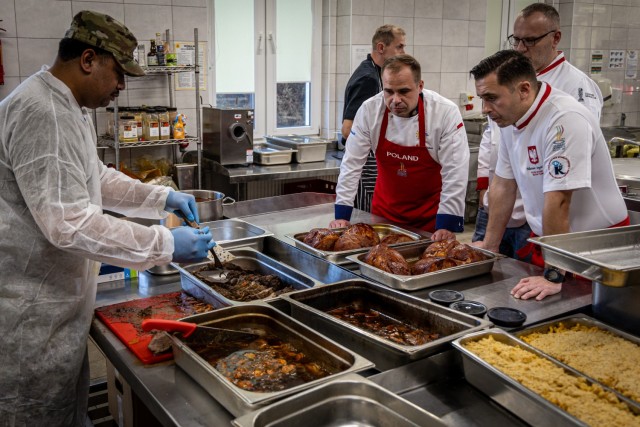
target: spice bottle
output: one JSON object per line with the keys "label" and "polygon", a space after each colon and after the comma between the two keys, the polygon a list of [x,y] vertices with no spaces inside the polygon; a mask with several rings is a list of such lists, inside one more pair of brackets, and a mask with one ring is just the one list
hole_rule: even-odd
{"label": "spice bottle", "polygon": [[150,141],[155,141],[159,140],[159,126],[158,117],[156,111],[152,108],[148,108],[145,113],[145,117],[143,123],[143,135],[145,140]]}
{"label": "spice bottle", "polygon": [[170,139],[170,125],[169,114],[166,108],[157,108],[158,118],[160,129],[160,140],[166,140]]}
{"label": "spice bottle", "polygon": [[131,114],[133,115],[137,125],[137,138],[139,141],[143,140],[143,113],[142,108],[138,107],[133,108],[132,106],[131,110]]}
{"label": "spice bottle", "polygon": [[150,40],[150,49],[148,54],[147,55],[147,66],[157,66],[158,64],[156,47],[155,40]]}
{"label": "spice bottle", "polygon": [[138,142],[137,131],[137,124],[133,115],[122,115],[119,119],[119,142]]}

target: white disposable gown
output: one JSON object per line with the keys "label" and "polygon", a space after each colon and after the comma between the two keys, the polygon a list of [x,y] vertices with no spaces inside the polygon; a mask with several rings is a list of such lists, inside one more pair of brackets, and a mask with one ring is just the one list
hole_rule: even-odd
{"label": "white disposable gown", "polygon": [[96,154],[96,135],[87,109],[80,107],[67,86],[44,69],[25,81],[8,97],[0,103],[0,426],[64,426],[83,425],[86,418],[87,380],[86,344],[95,301],[97,272],[101,261],[115,265],[141,270],[170,262],[174,247],[173,238],[169,230],[161,226],[146,227],[102,213],[103,208],[130,216],[163,218],[168,189],[141,183],[103,165]]}

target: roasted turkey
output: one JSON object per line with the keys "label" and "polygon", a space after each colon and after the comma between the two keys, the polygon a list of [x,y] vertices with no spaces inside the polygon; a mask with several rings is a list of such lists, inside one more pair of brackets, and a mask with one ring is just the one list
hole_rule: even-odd
{"label": "roasted turkey", "polygon": [[357,223],[349,226],[345,229],[335,243],[333,250],[336,251],[341,251],[362,248],[371,247],[380,243],[380,239],[378,234],[373,227],[368,224],[362,223]]}
{"label": "roasted turkey", "polygon": [[364,257],[364,262],[374,267],[393,274],[406,275],[410,275],[411,271],[407,262],[399,252],[389,247],[385,244],[378,244],[370,249],[369,253]]}
{"label": "roasted turkey", "polygon": [[449,258],[430,256],[424,257],[415,262],[411,268],[412,275],[416,275],[428,273],[437,271],[448,268],[453,267],[458,265],[455,259]]}
{"label": "roasted turkey", "polygon": [[303,240],[304,243],[316,249],[321,250],[334,250],[334,246],[336,242],[340,236],[339,233],[334,230],[327,228],[314,228],[307,233]]}
{"label": "roasted turkey", "polygon": [[466,244],[459,244],[450,250],[449,255],[452,258],[460,262],[458,264],[468,264],[474,262],[480,261],[485,259],[485,256],[479,251],[475,250]]}
{"label": "roasted turkey", "polygon": [[449,251],[461,243],[455,240],[442,240],[444,241],[435,242],[428,246],[423,253],[421,258],[429,257],[427,256],[444,257],[442,258],[449,256]]}
{"label": "roasted turkey", "polygon": [[389,245],[399,243],[410,242],[414,240],[410,237],[404,234],[396,233],[391,233],[382,239],[380,242]]}

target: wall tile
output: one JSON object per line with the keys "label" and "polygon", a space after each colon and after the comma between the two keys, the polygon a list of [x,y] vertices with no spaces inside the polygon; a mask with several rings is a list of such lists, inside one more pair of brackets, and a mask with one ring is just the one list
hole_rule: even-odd
{"label": "wall tile", "polygon": [[[21,38],[50,38],[61,39],[72,21],[71,5],[71,1],[63,1],[52,4],[45,4],[40,0],[21,0],[16,2],[15,9],[16,13],[17,35]],[[47,7],[47,13],[42,13],[43,6]]]}
{"label": "wall tile", "polygon": [[[161,32],[168,28],[172,28],[172,10],[171,6],[162,6],[150,7],[140,4],[125,4],[125,24],[136,36],[138,40],[145,40],[148,44],[150,39],[155,39],[156,32]],[[189,39],[190,41],[193,37],[192,35]]]}
{"label": "wall tile", "polygon": [[19,59],[20,77],[27,77],[35,73],[41,69],[42,65],[52,65],[55,59],[58,49],[59,39],[18,38],[18,53],[23,52],[28,52],[28,54],[21,54]]}
{"label": "wall tile", "polygon": [[385,18],[390,17],[414,17],[415,0],[384,0],[384,14]]}
{"label": "wall tile", "polygon": [[350,74],[352,68],[356,67],[356,65],[351,66],[350,60],[351,56],[350,53],[352,48],[348,45],[339,45],[336,49],[336,73],[346,73]]}
{"label": "wall tile", "polygon": [[479,21],[486,22],[487,4],[487,0],[473,0],[473,2],[470,2],[470,6],[469,19],[473,21]]}
{"label": "wall tile", "polygon": [[591,28],[589,27],[576,26],[574,25],[572,29],[571,43],[571,47],[576,49],[589,48],[591,41]]}
{"label": "wall tile", "polygon": [[351,43],[351,16],[338,16],[336,22],[336,45],[347,45]]}
{"label": "wall tile", "polygon": [[124,0],[124,3],[129,4],[137,4],[166,5],[170,6],[172,2],[172,0]]}
{"label": "wall tile", "polygon": [[594,8],[592,24],[594,26],[602,26],[607,27],[611,26],[612,5],[594,4]]}
{"label": "wall tile", "polygon": [[73,16],[79,12],[83,10],[91,10],[99,12],[106,14],[123,23],[124,23],[124,7],[123,3],[96,2],[76,1],[71,2]]}
{"label": "wall tile", "polygon": [[443,22],[442,42],[443,46],[467,46],[469,39],[469,21],[459,20],[450,20],[444,19]]}
{"label": "wall tile", "polygon": [[337,0],[337,15],[338,17],[343,16],[347,16],[351,15],[351,13],[352,5],[351,0]]}
{"label": "wall tile", "polygon": [[5,82],[7,77],[18,77],[20,76],[18,48],[18,38],[4,38],[1,39],[2,43],[2,59],[5,75]]}
{"label": "wall tile", "polygon": [[455,1],[447,1],[444,3],[443,14],[443,19],[456,19],[469,20],[470,12],[470,0],[457,0]]}
{"label": "wall tile", "polygon": [[[336,101],[340,103],[344,103],[344,91],[350,76],[350,74],[342,73],[341,74],[337,74],[336,79]],[[342,117],[342,115],[339,116]]]}
{"label": "wall tile", "polygon": [[335,74],[337,69],[336,62],[336,48],[329,46],[322,46],[322,67],[323,73],[328,73]]}
{"label": "wall tile", "polygon": [[612,43],[611,47],[615,49],[622,49],[626,48],[627,34],[628,31],[627,28],[618,28],[612,27],[610,33],[610,39]]}
{"label": "wall tile", "polygon": [[610,27],[593,27],[591,33],[591,43],[590,45],[592,49],[609,49],[610,31]]}
{"label": "wall tile", "polygon": [[322,22],[323,31],[322,36],[322,40],[323,45],[336,45],[337,25],[337,17],[333,16],[331,17],[323,17]]}
{"label": "wall tile", "polygon": [[424,81],[424,85],[425,89],[431,90],[440,93],[440,89],[441,73],[432,73],[428,72],[428,73],[422,72],[422,80]]}
{"label": "wall tile", "polygon": [[6,30],[6,32],[2,33],[2,38],[17,37],[16,26],[16,21],[15,0],[0,0],[0,11],[2,11],[2,18],[3,20],[0,26]]}
{"label": "wall tile", "polygon": [[352,0],[351,5],[351,11],[353,15],[384,15],[384,0]]}
{"label": "wall tile", "polygon": [[468,72],[483,59],[487,56],[485,53],[484,47],[469,47],[467,50],[467,63],[466,68]]}
{"label": "wall tile", "polygon": [[[86,2],[105,3],[116,3],[123,4],[124,2],[124,0],[82,0]],[[75,2],[75,0],[72,0],[72,2]],[[187,1],[189,0],[185,0],[183,1]]]}
{"label": "wall tile", "polygon": [[582,71],[588,74],[589,70],[590,60],[590,49],[571,49],[571,64],[573,65]]}
{"label": "wall tile", "polygon": [[627,49],[640,49],[640,28],[630,28],[628,29],[627,40]]}
{"label": "wall tile", "polygon": [[354,15],[352,18],[351,37],[351,44],[371,44],[371,39],[376,29],[384,23],[381,16]]}
{"label": "wall tile", "polygon": [[561,26],[571,26],[574,22],[574,13],[573,11],[574,7],[574,3],[560,3],[557,8],[560,18],[560,22]]}
{"label": "wall tile", "polygon": [[628,11],[626,6],[616,6],[612,6],[611,21],[611,27],[617,27],[626,26],[628,22]]}
{"label": "wall tile", "polygon": [[4,81],[4,85],[0,85],[0,101],[4,99],[21,83],[21,79],[18,77],[11,77],[5,76]]}
{"label": "wall tile", "polygon": [[468,72],[467,65],[467,47],[444,47],[442,51],[442,61],[441,70],[443,73],[448,72]]}
{"label": "wall tile", "polygon": [[414,49],[414,56],[418,61],[421,65],[422,73],[439,73],[441,69],[442,55],[442,46],[416,46]]}
{"label": "wall tile", "polygon": [[389,23],[400,27],[405,30],[406,35],[405,36],[406,41],[407,45],[414,45],[414,34],[413,30],[414,24],[414,18],[398,17],[385,17],[384,23]]}
{"label": "wall tile", "polygon": [[415,18],[436,18],[441,19],[443,14],[443,0],[415,0]]}
{"label": "wall tile", "polygon": [[416,18],[414,21],[414,40],[413,44],[416,46],[421,45],[442,45],[442,35],[443,21],[439,19],[426,19]]}
{"label": "wall tile", "polygon": [[483,21],[470,21],[468,25],[468,46],[483,47],[485,46],[485,35],[486,23]]}
{"label": "wall tile", "polygon": [[573,25],[586,26],[591,26],[593,18],[594,10],[594,5],[585,3],[576,3],[574,8],[573,15]]}
{"label": "wall tile", "polygon": [[206,8],[208,3],[207,0],[172,0],[172,4],[173,6],[194,7],[202,7]]}
{"label": "wall tile", "polygon": [[336,16],[337,14],[337,5],[338,1],[336,0],[323,0],[323,16]]}
{"label": "wall tile", "polygon": [[468,73],[463,73],[443,72],[441,75],[440,85],[440,89],[439,93],[444,96],[450,99],[457,104],[458,103],[459,95],[461,91],[466,91],[468,77]]}
{"label": "wall tile", "polygon": [[[171,27],[173,40],[180,41],[194,41],[194,28],[198,28],[198,37],[199,41],[207,41],[209,38],[208,29],[207,9],[198,7],[185,7],[173,6],[172,11],[173,21]],[[166,29],[165,27],[162,31]]]}
{"label": "wall tile", "polygon": [[640,8],[638,3],[637,3],[633,6],[628,8],[629,13],[628,18],[629,26],[637,28],[640,27]]}

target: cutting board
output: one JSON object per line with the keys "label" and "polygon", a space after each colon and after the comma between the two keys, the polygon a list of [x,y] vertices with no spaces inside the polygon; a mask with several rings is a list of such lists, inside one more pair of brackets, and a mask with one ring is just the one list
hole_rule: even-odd
{"label": "cutting board", "polygon": [[151,364],[170,359],[174,356],[171,351],[159,354],[155,354],[148,349],[148,345],[153,337],[152,333],[143,331],[140,326],[143,320],[150,318],[177,320],[191,315],[210,311],[216,308],[195,298],[183,292],[174,292],[97,308],[95,314],[144,364]]}

